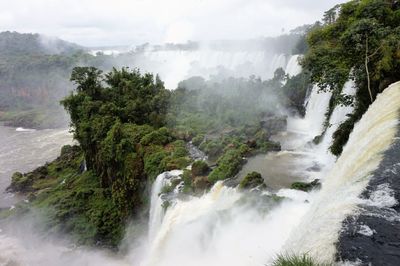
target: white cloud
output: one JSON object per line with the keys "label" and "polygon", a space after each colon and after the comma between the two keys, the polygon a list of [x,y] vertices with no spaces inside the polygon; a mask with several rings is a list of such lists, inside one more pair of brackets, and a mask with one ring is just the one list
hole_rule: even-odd
{"label": "white cloud", "polygon": [[321,18],[324,11],[342,1],[336,0],[317,1],[313,0],[115,0],[111,1],[101,0],[0,0],[0,31],[7,30],[25,32],[36,32],[59,37],[67,40],[85,45],[100,45],[137,44],[145,42],[160,43],[166,41],[183,41],[189,39],[197,40],[218,39],[243,39],[255,37],[276,35],[281,33],[282,29],[288,30],[302,24],[311,23]]}

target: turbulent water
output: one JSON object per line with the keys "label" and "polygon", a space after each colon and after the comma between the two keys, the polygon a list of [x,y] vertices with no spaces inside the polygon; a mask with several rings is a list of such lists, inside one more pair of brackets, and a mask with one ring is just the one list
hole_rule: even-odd
{"label": "turbulent water", "polygon": [[[275,205],[272,200],[259,198],[256,205],[251,201],[251,197],[233,188],[229,188],[217,183],[210,192],[201,197],[183,201],[178,200],[165,214],[157,235],[152,242],[144,265],[262,265],[272,261],[277,253],[308,254],[322,262],[331,262],[335,261],[336,247],[343,220],[355,211],[357,204],[362,201],[359,197],[368,182],[370,174],[376,169],[382,159],[382,152],[389,148],[395,136],[399,122],[398,112],[400,104],[400,87],[393,86],[382,93],[356,126],[342,155],[323,178],[322,190],[318,192],[306,193],[285,189],[278,190],[277,195],[287,197],[280,204]],[[319,122],[315,114],[310,114],[302,121],[295,121],[296,129],[300,130],[300,125],[304,126],[303,130],[312,129],[303,139],[310,139],[313,135],[322,133],[322,122],[318,127],[310,124],[309,118]],[[328,95],[312,93],[307,112],[322,106],[327,107]],[[351,110],[340,106],[335,109],[330,121],[342,121]],[[317,152],[321,147],[305,146],[297,150],[310,153]],[[344,92],[351,94],[353,85],[349,82],[344,88]],[[376,197],[375,200],[385,205],[385,197]],[[325,138],[329,139],[331,131],[327,131]]]}
{"label": "turbulent water", "polygon": [[67,129],[59,130],[55,130],[51,129],[47,130],[32,130],[20,128],[15,129],[15,128],[0,126],[0,208],[8,207],[12,205],[16,200],[13,194],[5,193],[5,189],[10,185],[10,179],[12,174],[17,171],[24,172],[30,171],[37,167],[42,165],[47,161],[52,161],[58,154],[59,156],[60,149],[63,145],[72,143],[72,136],[69,134]]}
{"label": "turbulent water", "polygon": [[[342,221],[356,210],[357,205],[362,200],[358,197],[366,187],[372,172],[376,170],[383,157],[383,152],[388,149],[393,142],[396,135],[399,122],[400,92],[400,84],[396,84],[385,90],[376,100],[355,127],[342,154],[328,174],[323,179],[322,189],[315,198],[310,209],[297,229],[288,240],[285,250],[300,253],[307,253],[319,260],[330,262],[334,260],[336,249],[335,243],[338,239]],[[385,200],[382,198],[377,201]]]}
{"label": "turbulent water", "polygon": [[[244,192],[219,182],[208,192],[201,196],[179,197],[178,189],[168,198],[171,204],[165,212],[163,187],[183,172],[179,171],[165,172],[158,176],[152,187],[149,226],[148,230],[139,244],[124,256],[115,257],[103,252],[76,248],[57,241],[44,243],[24,226],[23,234],[10,235],[0,231],[0,265],[136,265],[140,266],[223,265],[238,266],[269,265],[279,253],[306,253],[322,262],[333,262],[337,257],[337,242],[347,236],[339,238],[345,218],[364,210],[359,206],[371,206],[382,209],[396,206],[397,200],[388,182],[376,183],[367,199],[360,196],[384,158],[384,153],[395,140],[399,124],[400,84],[394,84],[380,95],[356,125],[341,156],[337,160],[326,151],[332,141],[332,134],[351,111],[352,107],[337,106],[330,117],[330,123],[319,145],[313,145],[312,140],[323,133],[324,115],[328,107],[331,94],[327,92],[320,92],[318,87],[313,87],[306,105],[305,118],[289,117],[287,131],[275,137],[282,143],[283,151],[256,157],[245,166],[238,178],[250,171],[261,171],[269,188],[268,192]],[[9,184],[9,176],[13,171],[20,170],[27,171],[56,156],[62,144],[72,141],[66,131],[29,131],[0,127],[0,155],[1,185],[3,189]],[[322,190],[307,193],[286,188],[293,181],[310,180],[316,178],[322,179]],[[289,75],[296,75],[300,70],[297,56],[293,56],[285,68]],[[375,236],[376,232],[372,226],[358,226],[357,230],[367,237]],[[349,81],[341,92],[352,96],[355,92],[353,83]],[[229,64],[234,66],[246,60],[257,60],[239,56]],[[177,72],[176,78],[186,75],[189,63],[182,59],[185,71]],[[170,56],[159,53],[152,60],[166,60]],[[202,159],[203,155],[190,146],[191,154]],[[0,201],[8,207],[13,201]],[[278,55],[274,64],[281,60]],[[220,61],[225,60],[222,52]]]}

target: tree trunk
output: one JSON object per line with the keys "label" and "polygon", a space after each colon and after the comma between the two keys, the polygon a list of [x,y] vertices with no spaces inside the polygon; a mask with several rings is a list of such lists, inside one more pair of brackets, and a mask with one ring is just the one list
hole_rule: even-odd
{"label": "tree trunk", "polygon": [[370,98],[371,102],[372,104],[373,102],[373,98],[371,90],[370,81],[369,71],[368,66],[368,60],[369,62],[368,55],[368,35],[366,38],[366,45],[365,62],[365,66],[367,77],[367,84]]}

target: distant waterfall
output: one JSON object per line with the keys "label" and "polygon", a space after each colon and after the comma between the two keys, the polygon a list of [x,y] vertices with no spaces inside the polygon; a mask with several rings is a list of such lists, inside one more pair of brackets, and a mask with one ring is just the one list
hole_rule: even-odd
{"label": "distant waterfall", "polygon": [[336,249],[335,244],[338,240],[341,224],[345,217],[355,212],[357,204],[362,201],[359,197],[360,193],[366,188],[371,174],[378,166],[383,157],[382,153],[390,147],[396,135],[399,122],[400,92],[400,83],[396,83],[381,93],[356,125],[342,154],[328,174],[323,180],[322,189],[314,200],[310,209],[298,227],[287,241],[285,249],[287,252],[306,253],[323,262],[333,262]]}
{"label": "distant waterfall", "polygon": [[[323,157],[325,164],[332,165],[335,159],[335,156],[329,152],[329,148],[332,143],[333,139],[333,135],[340,125],[342,123],[346,120],[348,114],[351,114],[355,108],[353,106],[349,106],[337,105],[334,109],[330,117],[329,125],[325,133],[321,142],[318,146],[317,151],[319,155]],[[354,81],[350,80],[345,83],[342,92],[342,94],[350,96],[354,96],[356,92],[356,86]]]}
{"label": "distant waterfall", "polygon": [[291,56],[285,70],[285,73],[289,75],[290,77],[298,75],[301,71],[302,69],[298,61],[300,59],[301,55],[295,55]]}
{"label": "distant waterfall", "polygon": [[287,127],[288,131],[297,134],[297,135],[290,144],[289,143],[287,148],[285,143],[283,143],[285,148],[290,149],[301,149],[306,144],[310,142],[317,136],[321,135],[323,131],[323,125],[326,118],[326,113],[328,109],[329,103],[332,93],[328,92],[320,91],[319,87],[315,85],[312,89],[306,105],[306,113],[304,118],[294,117],[288,117],[288,125]]}
{"label": "distant waterfall", "polygon": [[175,89],[180,81],[193,76],[201,76],[207,79],[211,76],[228,77],[242,77],[247,78],[252,75],[259,76],[264,79],[268,79],[272,77],[276,69],[281,67],[285,69],[287,61],[286,55],[282,54],[272,54],[266,51],[222,51],[205,48],[204,49],[185,51],[186,50],[174,50],[146,51],[138,55],[135,64],[143,70],[158,73],[161,77],[168,89]]}

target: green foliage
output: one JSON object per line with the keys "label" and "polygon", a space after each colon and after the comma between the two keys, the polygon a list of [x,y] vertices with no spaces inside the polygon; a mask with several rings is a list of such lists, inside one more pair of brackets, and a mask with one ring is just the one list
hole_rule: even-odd
{"label": "green foliage", "polygon": [[205,161],[200,160],[193,162],[191,172],[192,172],[192,176],[196,176],[207,175],[210,169],[208,165]]}
{"label": "green foliage", "polygon": [[340,125],[333,135],[333,142],[329,148],[332,154],[339,156],[342,152],[344,146],[347,142],[349,138],[349,136],[353,129],[356,121],[355,116],[352,116]]}
{"label": "green foliage", "polygon": [[[310,74],[311,81],[317,84],[324,90],[330,90],[334,93],[327,119],[335,106],[339,104],[349,104],[348,98],[341,96],[341,90],[344,84],[350,77],[354,79],[358,89],[355,99],[355,110],[352,118],[346,121],[346,125],[339,128],[334,137],[334,142],[331,148],[336,155],[340,154],[343,146],[347,141],[350,130],[366,111],[371,103],[367,79],[370,79],[372,99],[390,84],[400,79],[400,36],[399,15],[400,9],[399,5],[385,0],[367,0],[357,1],[353,0],[327,11],[324,18],[324,25],[316,25],[307,36],[309,49],[302,61],[302,65]],[[370,70],[367,76],[366,66]]]}
{"label": "green foliage", "polygon": [[171,143],[174,139],[169,129],[163,127],[168,106],[170,92],[165,89],[159,78],[149,74],[142,74],[137,70],[129,70],[125,68],[118,70],[114,69],[106,74],[93,67],[75,67],[72,72],[71,79],[77,86],[76,92],[65,98],[62,103],[71,116],[71,123],[74,129],[74,136],[78,141],[84,153],[88,169],[99,179],[100,189],[108,189],[119,216],[125,218],[134,215],[136,210],[146,202],[146,188],[148,180],[152,181],[159,174],[163,171],[187,166],[191,162],[188,158],[184,143],[178,142]]}
{"label": "green foliage", "polygon": [[239,184],[239,188],[242,189],[251,189],[259,186],[264,185],[264,180],[260,173],[256,172],[253,172],[249,173],[244,177]]}
{"label": "green foliage", "polygon": [[327,266],[330,264],[321,264],[314,261],[315,260],[306,254],[304,254],[299,256],[295,255],[279,255],[272,265],[275,266]]}
{"label": "green foliage", "polygon": [[315,179],[315,180],[309,183],[303,182],[296,182],[292,183],[291,188],[292,189],[300,190],[303,191],[308,192],[315,188],[320,188],[321,184],[318,179]]}
{"label": "green foliage", "polygon": [[204,134],[200,134],[198,135],[192,139],[192,143],[197,146],[198,146],[203,142],[204,138]]}
{"label": "green foliage", "polygon": [[218,159],[217,163],[217,167],[214,169],[212,171],[208,177],[208,180],[212,183],[214,183],[220,180],[224,180],[228,178],[234,177],[240,170],[244,162],[243,157],[239,150],[235,149],[230,149],[222,156]]}
{"label": "green foliage", "polygon": [[62,148],[60,156],[52,162],[23,175],[18,173],[14,175],[13,182],[21,183],[22,179],[30,180],[22,186],[11,185],[13,191],[28,193],[28,198],[32,202],[25,206],[19,206],[10,214],[22,219],[33,209],[35,214],[38,211],[41,216],[40,229],[50,233],[65,233],[78,244],[89,245],[98,245],[116,248],[123,236],[126,218],[122,216],[112,198],[110,188],[101,188],[99,179],[94,175],[92,171],[82,172],[83,155],[81,149],[77,146],[71,146],[67,145]]}

